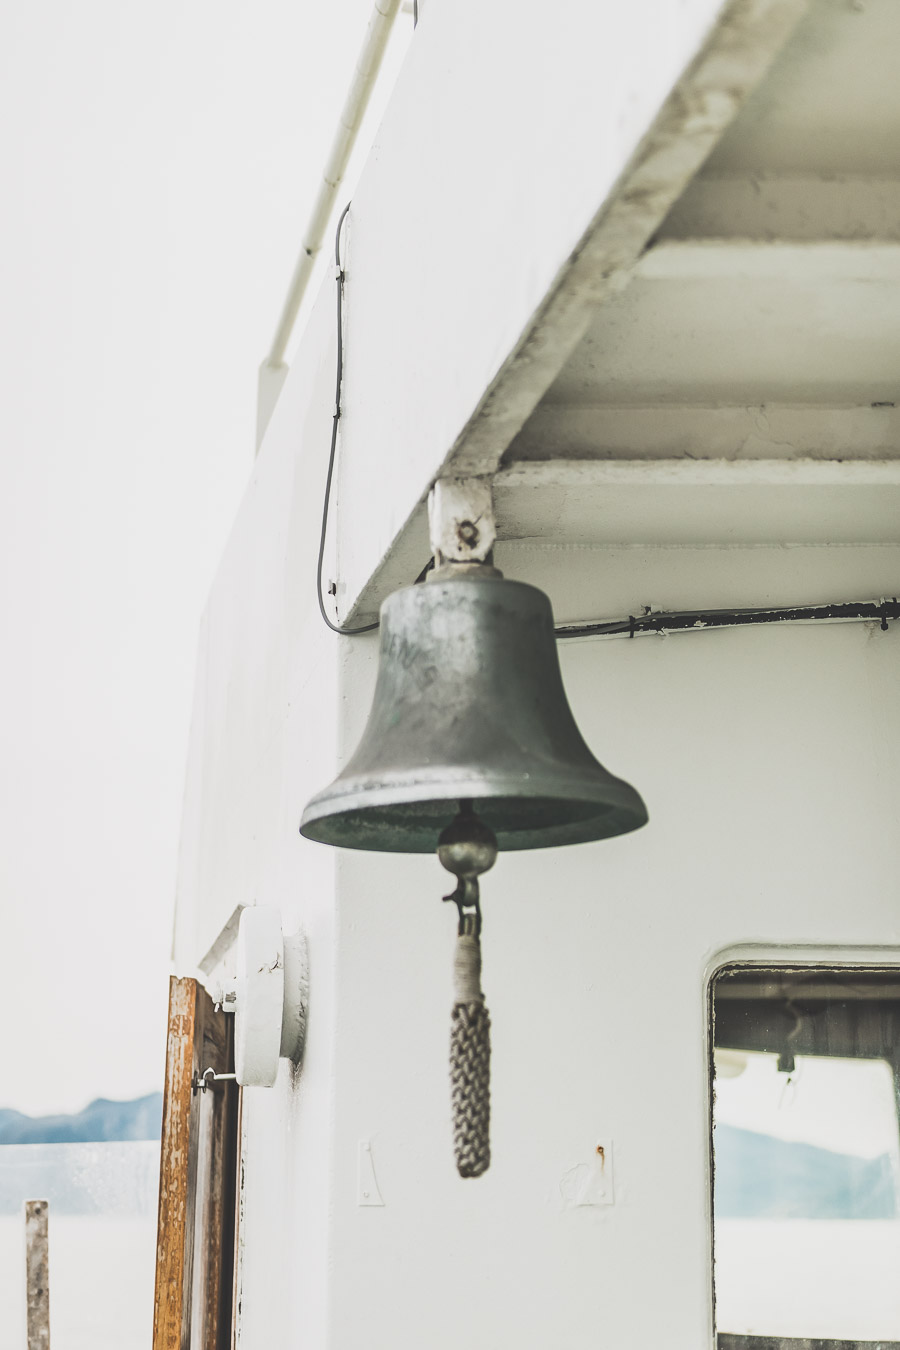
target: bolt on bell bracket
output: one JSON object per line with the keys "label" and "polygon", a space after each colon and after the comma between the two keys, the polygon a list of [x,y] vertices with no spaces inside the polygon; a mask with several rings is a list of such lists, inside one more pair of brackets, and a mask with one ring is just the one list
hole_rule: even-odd
{"label": "bolt on bell bracket", "polygon": [[490,479],[482,477],[438,479],[428,497],[428,508],[430,539],[436,571],[447,565],[476,564],[489,564],[496,537],[496,530]]}

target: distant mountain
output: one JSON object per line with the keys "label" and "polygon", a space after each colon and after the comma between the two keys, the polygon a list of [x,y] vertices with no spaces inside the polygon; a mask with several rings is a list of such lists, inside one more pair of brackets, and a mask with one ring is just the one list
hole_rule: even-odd
{"label": "distant mountain", "polygon": [[154,1093],[129,1101],[95,1100],[80,1113],[32,1118],[14,1110],[0,1109],[0,1215],[21,1214],[24,1199],[46,1198],[54,1215],[86,1214],[152,1217],[156,1211],[159,1177],[159,1142],[161,1130],[162,1094]]}
{"label": "distant mountain", "polygon": [[890,1157],[885,1155],[868,1160],[725,1125],[718,1125],[715,1130],[715,1208],[718,1218],[821,1219],[866,1220],[898,1218],[896,1182]]}
{"label": "distant mountain", "polygon": [[10,1109],[0,1109],[0,1145],[151,1140],[159,1139],[161,1133],[162,1093],[152,1093],[129,1101],[95,1100],[77,1114],[31,1117]]}

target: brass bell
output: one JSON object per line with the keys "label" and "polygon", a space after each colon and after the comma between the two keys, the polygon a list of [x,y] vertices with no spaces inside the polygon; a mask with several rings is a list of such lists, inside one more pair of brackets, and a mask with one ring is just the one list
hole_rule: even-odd
{"label": "brass bell", "polygon": [[504,578],[491,567],[443,568],[424,583],[393,592],[381,608],[380,661],[372,709],[358,749],[339,776],[305,806],[300,829],[304,837],[337,846],[382,851],[434,853],[439,837],[466,802],[494,834],[501,850],[547,847],[597,840],[632,831],[647,822],[646,807],[633,787],[608,773],[595,759],[577,728],[563,689],[550,600],[536,587]]}

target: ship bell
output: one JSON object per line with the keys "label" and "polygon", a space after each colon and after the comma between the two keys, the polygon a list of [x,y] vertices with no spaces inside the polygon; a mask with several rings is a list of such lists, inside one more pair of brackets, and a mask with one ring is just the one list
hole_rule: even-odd
{"label": "ship bell", "polygon": [[531,585],[506,579],[491,567],[441,568],[425,582],[399,590],[386,599],[381,609],[379,666],[371,713],[357,750],[335,781],[311,799],[302,815],[301,834],[331,845],[380,851],[434,853],[438,838],[462,809],[474,812],[493,832],[500,850],[539,848],[598,840],[635,830],[648,820],[643,800],[631,785],[611,775],[594,757],[578,730],[563,687],[550,602],[544,593]]}

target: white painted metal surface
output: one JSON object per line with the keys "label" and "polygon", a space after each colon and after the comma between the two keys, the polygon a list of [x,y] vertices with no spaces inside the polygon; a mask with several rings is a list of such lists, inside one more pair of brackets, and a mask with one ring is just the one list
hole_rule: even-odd
{"label": "white painted metal surface", "polygon": [[[633,642],[567,641],[559,647],[568,696],[589,745],[646,796],[651,824],[636,835],[581,848],[502,857],[485,886],[485,956],[493,1021],[493,1168],[477,1184],[452,1171],[446,1073],[447,931],[437,860],[334,852],[299,838],[301,804],[343,765],[364,724],[375,675],[377,638],[337,639],[316,616],[314,574],[334,372],[332,284],[319,300],[276,413],[205,616],[188,778],[177,929],[179,959],[194,963],[246,895],[272,896],[287,927],[307,930],[312,967],[309,1033],[301,1074],[282,1066],[272,1092],[249,1094],[244,1109],[242,1344],[396,1349],[398,1337],[435,1347],[712,1347],[707,980],[734,952],[900,964],[898,630],[862,624],[735,630]],[[498,567],[549,592],[560,622],[663,609],[804,604],[896,594],[900,579],[896,470],[897,410],[888,404],[895,328],[893,247],[834,244],[803,222],[799,189],[762,195],[795,224],[792,244],[767,245],[762,207],[753,219],[754,244],[661,244],[618,298],[599,283],[644,247],[635,215],[621,237],[595,212],[720,11],[715,5],[628,6],[615,42],[603,43],[609,8],[565,3],[550,27],[524,6],[466,4],[429,7],[350,223],[344,461],[336,514],[342,607],[417,575],[429,554],[423,495],[450,451],[496,456],[554,374],[560,379],[510,448],[513,459],[580,458],[594,463],[510,464],[497,479]],[[779,172],[842,172],[873,107],[861,81],[848,88],[847,138],[817,137],[822,71],[831,71],[827,106],[836,106],[842,42],[871,50],[875,26],[894,23],[881,0],[861,14],[835,0],[814,0],[810,20],[746,108],[762,125],[737,123],[710,163],[720,176],[758,166],[793,89],[798,114],[778,142]],[[636,155],[636,183],[660,169],[656,209],[676,194],[787,33],[787,6],[729,5],[728,51],[707,42],[702,106],[670,126],[672,162]],[[564,270],[591,220],[598,245],[584,272]],[[642,303],[667,316],[658,347],[647,346]],[[733,104],[716,103],[722,73],[744,72]],[[615,1144],[614,1186],[598,1173],[596,1147]],[[447,69],[467,80],[465,101],[437,87]],[[373,1196],[360,1143],[370,1142],[383,1206]],[[843,334],[848,402],[832,379]],[[884,177],[884,140],[858,161]],[[562,369],[572,335],[591,319],[585,342]],[[569,296],[573,312],[541,309],[550,294]],[[474,192],[483,207],[477,231],[464,219]],[[800,313],[797,301],[821,294],[824,313]],[[703,208],[727,225],[728,196]],[[591,275],[593,316],[578,309]]]}
{"label": "white painted metal surface", "polygon": [[[674,7],[643,0],[615,9],[571,0],[555,5],[551,23],[543,7],[502,0],[489,6],[466,1],[429,7],[407,58],[373,156],[358,186],[347,226],[346,355],[339,493],[342,522],[337,600],[342,616],[373,617],[384,594],[407,578],[392,567],[392,548],[444,465],[458,475],[490,473],[582,334],[594,304],[619,289],[648,241],[806,9],[805,0],[686,0]],[[385,472],[394,486],[377,513]]]}
{"label": "white painted metal surface", "polygon": [[570,544],[725,545],[869,544],[900,543],[900,461],[723,460],[671,460],[569,461],[529,462],[512,466],[498,474],[494,490],[500,540],[530,539],[563,540]]}
{"label": "white painted metal surface", "polygon": [[711,176],[744,174],[750,177],[802,174],[823,179],[897,177],[896,139],[900,116],[900,91],[897,86],[893,57],[900,39],[900,12],[893,0],[814,0],[803,23],[776,60],[766,80],[747,101],[746,114],[723,136],[702,170]]}
{"label": "white painted metal surface", "polygon": [[[427,858],[337,855],[298,836],[301,803],[336,771],[362,731],[374,677],[376,636],[343,641],[326,632],[315,612],[313,581],[322,466],[297,450],[328,424],[330,366],[322,360],[303,400],[289,383],[210,603],[190,767],[178,919],[183,960],[206,950],[242,895],[275,896],[286,925],[308,930],[312,971],[309,1035],[300,1079],[282,1069],[274,1089],[245,1101],[243,1331],[245,1348],[306,1338],[314,1345],[395,1347],[399,1305],[408,1338],[449,1349],[478,1326],[482,1343],[589,1350],[601,1332],[614,1343],[710,1346],[705,979],[719,949],[762,940],[787,957],[811,941],[849,952],[866,943],[893,960],[900,945],[895,889],[900,777],[893,746],[900,731],[896,634],[858,625],[723,633],[631,643],[569,642],[560,647],[569,698],[587,740],[612,770],[628,774],[649,801],[651,824],[637,836],[573,850],[501,858],[485,892],[485,939],[494,1027],[494,1166],[477,1188],[454,1177],[449,1146],[444,985],[448,929],[439,864]],[[843,594],[893,594],[900,571],[898,546],[723,547],[577,546],[559,537],[497,544],[498,566],[549,591],[560,620],[634,612],[635,608],[829,601]],[[615,1204],[567,1207],[559,1187],[572,1169],[589,1162],[598,1138],[615,1140]],[[383,1207],[359,1207],[359,1140],[373,1141]],[[535,1018],[535,990],[554,989]],[[646,1299],[646,1269],[654,1270],[655,1299]]]}
{"label": "white painted metal surface", "polygon": [[[593,1346],[600,1328],[614,1342],[710,1345],[705,998],[706,971],[717,949],[755,938],[790,956],[798,943],[900,945],[894,890],[900,781],[892,746],[898,733],[897,634],[837,626],[612,644],[574,641],[561,648],[568,693],[585,736],[611,769],[628,773],[648,799],[652,822],[639,837],[581,849],[500,859],[485,894],[485,939],[494,1027],[494,1165],[479,1190],[455,1179],[450,1160],[444,1020],[447,924],[439,865],[426,858],[331,856],[294,832],[303,800],[338,764],[327,752],[331,728],[317,712],[329,695],[327,668],[304,681],[300,715],[285,710],[273,757],[249,758],[208,807],[250,857],[255,854],[252,801],[269,800],[274,827],[256,874],[280,874],[287,910],[310,923],[314,982],[306,1066],[295,1092],[285,1078],[248,1108],[243,1319],[247,1346],[318,1327],[319,1345],[396,1344],[398,1305],[410,1338],[450,1348],[477,1322],[485,1344]],[[783,602],[831,597],[837,587],[880,594],[900,572],[899,549],[600,549],[508,544],[497,548],[505,572],[546,586],[561,617],[626,612],[638,604]],[[342,644],[341,740],[351,748],[364,719],[374,671],[371,638]],[[570,1171],[588,1161],[598,1135],[616,1144],[615,1205],[568,1206],[559,1190]],[[383,1208],[358,1208],[359,1139],[375,1139]],[[261,704],[251,699],[219,728],[232,748],[254,745]],[[265,567],[242,603],[268,609],[278,570]],[[218,592],[215,624],[243,626],[241,599]],[[235,640],[230,678],[242,682],[250,654]],[[336,880],[308,886],[308,870],[338,861]],[[656,1272],[657,1298],[646,1300],[647,1264]],[[555,937],[549,965],[545,926],[551,913]],[[554,991],[535,1016],[535,990]],[[207,915],[216,898],[207,891],[196,900]],[[278,656],[277,621],[266,665]]]}
{"label": "white painted metal surface", "polygon": [[552,403],[569,407],[676,405],[842,405],[846,407],[899,403],[895,356],[900,344],[900,245],[845,241],[792,244],[703,241],[664,243],[645,254],[627,291],[600,308],[586,335],[547,395]]}
{"label": "white painted metal surface", "polygon": [[860,178],[849,172],[844,176],[823,178],[812,176],[697,176],[667,217],[661,235],[667,240],[725,239],[800,243],[826,240],[896,242],[900,234],[900,180],[887,177]]}
{"label": "white painted metal surface", "polygon": [[666,403],[646,406],[599,404],[593,399],[582,404],[544,399],[510,448],[510,461],[564,458],[611,460],[682,458],[686,460],[727,459],[812,459],[837,461],[896,458],[900,444],[900,409],[893,400],[887,406],[836,406],[829,401],[815,404],[723,404]]}
{"label": "white painted metal surface", "polygon": [[896,144],[900,129],[900,93],[887,65],[900,35],[900,10],[889,0],[852,4],[837,0],[817,0],[663,223],[626,289],[597,307],[589,328],[508,453],[510,458],[657,456],[895,457],[897,444],[898,277]]}
{"label": "white painted metal surface", "polygon": [[[890,457],[896,453],[899,396],[892,355],[898,346],[894,158],[900,101],[883,65],[897,33],[897,8],[886,0],[855,7],[838,0],[816,0],[810,7],[735,5],[678,15],[678,39],[667,44],[655,10],[649,58],[639,10],[632,7],[614,37],[618,69],[602,78],[588,26],[609,23],[605,10],[565,9],[555,16],[555,42],[576,22],[564,88],[555,88],[558,50],[529,28],[530,10],[479,16],[477,52],[468,41],[463,10],[434,11],[420,30],[348,225],[347,364],[340,462],[337,609],[372,619],[384,594],[418,574],[429,552],[422,504],[430,482],[450,454],[456,473],[486,472],[509,445],[509,457]],[[657,120],[628,165],[623,142],[594,100],[609,93],[629,135],[657,97]],[[450,59],[459,74],[475,60],[466,107],[445,108],[435,63]],[[672,59],[691,35],[699,56],[667,104],[659,98],[673,81],[654,62]],[[499,162],[484,131],[498,119],[500,87],[518,118]],[[592,167],[557,183],[564,122],[568,156]],[[394,488],[383,511],[371,511],[385,464],[393,465]],[[424,231],[404,228],[434,201],[437,213]],[[530,102],[516,81],[543,82],[547,96]],[[491,59],[509,85],[477,77]],[[481,203],[474,232],[471,213],[455,214],[475,194]],[[606,172],[622,153],[616,190],[596,208],[615,180]],[[503,250],[484,249],[482,233],[505,240]],[[393,323],[389,360],[382,319],[389,312]]]}

